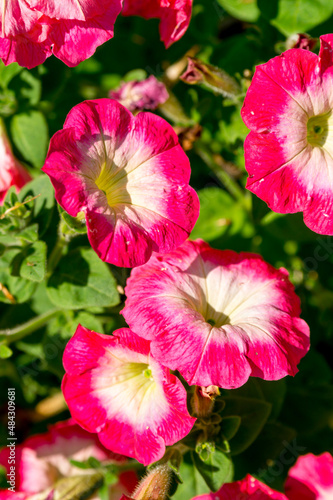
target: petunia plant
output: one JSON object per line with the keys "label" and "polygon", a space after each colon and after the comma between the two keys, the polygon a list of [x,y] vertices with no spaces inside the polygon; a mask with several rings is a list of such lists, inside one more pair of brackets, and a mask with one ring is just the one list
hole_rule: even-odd
{"label": "petunia plant", "polygon": [[333,353],[332,128],[333,9],[328,2],[277,0],[266,2],[259,0],[110,0],[103,2],[80,0],[0,0],[0,373],[2,390],[0,396],[0,500],[332,500],[333,491],[333,375],[331,358]]}

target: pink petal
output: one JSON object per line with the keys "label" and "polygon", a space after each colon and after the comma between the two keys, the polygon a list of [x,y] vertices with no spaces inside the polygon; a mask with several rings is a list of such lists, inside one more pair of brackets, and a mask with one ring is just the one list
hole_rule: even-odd
{"label": "pink petal", "polygon": [[306,455],[299,457],[295,465],[289,471],[285,486],[286,494],[289,500],[331,500],[333,497],[333,458],[331,454],[327,452],[317,456],[310,453]]}
{"label": "pink petal", "polygon": [[173,43],[178,40],[183,36],[187,29],[190,21],[192,8],[192,0],[172,0],[168,1],[164,0],[125,0],[122,15],[129,16],[139,16],[146,19],[157,18],[161,19],[160,30],[161,39],[167,48]]}
{"label": "pink petal", "polygon": [[221,489],[215,493],[206,494],[194,497],[192,500],[262,500],[287,500],[286,496],[283,494],[273,490],[269,487],[248,474],[243,480],[223,485]]}

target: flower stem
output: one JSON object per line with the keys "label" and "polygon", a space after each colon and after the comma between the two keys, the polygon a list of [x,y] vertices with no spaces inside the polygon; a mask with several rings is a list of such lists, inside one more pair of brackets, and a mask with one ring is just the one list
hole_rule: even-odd
{"label": "flower stem", "polygon": [[60,220],[58,231],[58,238],[48,260],[46,279],[50,277],[57,266],[70,240],[76,235],[63,220]]}
{"label": "flower stem", "polygon": [[198,143],[195,149],[196,152],[200,157],[213,172],[216,176],[221,182],[224,186],[234,198],[244,204],[245,193],[235,180],[234,180],[215,162],[213,157],[209,150],[203,145]]}
{"label": "flower stem", "polygon": [[6,329],[0,330],[0,336],[2,343],[8,344],[21,339],[32,333],[45,325],[51,319],[62,311],[59,309],[53,309],[33,318],[25,323],[11,329]]}

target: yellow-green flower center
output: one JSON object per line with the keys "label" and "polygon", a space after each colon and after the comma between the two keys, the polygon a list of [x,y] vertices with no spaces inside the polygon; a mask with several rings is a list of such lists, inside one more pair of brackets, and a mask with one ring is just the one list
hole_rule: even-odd
{"label": "yellow-green flower center", "polygon": [[324,147],[327,140],[329,138],[330,132],[333,133],[333,118],[332,113],[330,110],[328,113],[311,117],[308,121],[307,126],[307,140],[309,144],[315,147]]}
{"label": "yellow-green flower center", "polygon": [[111,206],[112,204],[112,193],[114,186],[114,181],[113,176],[110,175],[110,172],[106,165],[106,163],[104,163],[101,168],[100,173],[98,177],[95,181],[95,183],[100,190],[106,195],[108,204]]}

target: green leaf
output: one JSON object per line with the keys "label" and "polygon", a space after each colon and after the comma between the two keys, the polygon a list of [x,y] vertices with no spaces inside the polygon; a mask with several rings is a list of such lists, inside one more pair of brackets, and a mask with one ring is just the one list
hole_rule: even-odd
{"label": "green leaf", "polygon": [[250,377],[247,383],[237,389],[233,390],[233,396],[249,398],[260,399],[269,403],[272,404],[272,409],[269,418],[271,420],[277,418],[283,405],[286,393],[286,381],[283,379],[276,381],[266,381],[258,378]]}
{"label": "green leaf", "polygon": [[225,439],[229,441],[231,439],[235,436],[240,426],[241,422],[241,417],[239,416],[229,416],[231,417],[226,417],[222,419],[221,426],[221,432],[225,438]]}
{"label": "green leaf", "polygon": [[6,66],[4,64],[1,60],[0,62],[0,83],[1,87],[6,88],[12,79],[19,73],[24,69],[17,64],[19,63],[13,63]]}
{"label": "green leaf", "polygon": [[217,0],[220,5],[230,14],[234,17],[241,20],[251,22],[255,22],[258,18],[260,14],[257,4],[257,0]]}
{"label": "green leaf", "polygon": [[8,89],[0,89],[0,116],[6,117],[12,115],[16,111],[18,103],[17,102],[15,94],[12,90]]}
{"label": "green leaf", "polygon": [[270,0],[268,3],[267,0],[258,0],[258,6],[263,16],[282,33],[287,36],[296,33],[306,32],[330,18],[333,13],[333,4],[324,0]]}
{"label": "green leaf", "polygon": [[19,200],[22,202],[30,198],[37,197],[37,198],[28,204],[32,207],[32,211],[33,221],[38,224],[40,236],[43,236],[49,225],[51,220],[55,204],[54,189],[47,175],[43,173],[42,175],[33,180],[22,188],[19,194]]}
{"label": "green leaf", "polygon": [[38,224],[32,224],[24,229],[18,233],[17,237],[29,243],[37,242],[38,238]]}
{"label": "green leaf", "polygon": [[11,134],[15,145],[25,159],[33,164],[35,167],[40,168],[44,163],[48,145],[48,127],[44,116],[40,111],[31,110],[31,111],[14,115],[11,121]]}
{"label": "green leaf", "polygon": [[191,234],[191,239],[201,238],[209,242],[214,240],[224,235],[230,236],[239,232],[242,232],[246,224],[246,214],[243,207],[232,198],[228,193],[217,187],[209,187],[198,191],[200,203],[200,214],[197,222]]}
{"label": "green leaf", "polygon": [[224,483],[232,481],[233,477],[233,465],[231,459],[227,455],[217,448],[210,454],[207,460],[202,461],[197,453],[192,454],[194,463],[199,472],[205,481],[208,487],[213,491],[217,491]]}
{"label": "green leaf", "polygon": [[40,282],[44,279],[46,270],[46,260],[47,248],[46,244],[42,241],[38,241],[30,245],[25,247],[21,253],[14,260],[14,266],[15,264],[15,260],[20,260],[16,264],[19,268],[19,274],[21,277],[31,281]]}
{"label": "green leaf", "polygon": [[184,460],[179,469],[179,474],[183,482],[178,485],[176,492],[172,497],[173,500],[186,500],[202,494],[209,493],[210,490],[203,478],[194,465],[191,459],[190,453],[184,456]]}
{"label": "green leaf", "polygon": [[257,470],[262,467],[266,468],[268,463],[273,463],[274,460],[278,458],[283,450],[286,450],[282,456],[283,458],[287,455],[290,462],[290,453],[288,450],[288,444],[295,438],[296,434],[295,430],[277,422],[267,422],[265,425],[260,434],[253,445],[247,449],[241,458],[243,459],[247,459],[247,462],[251,464],[251,470]]}
{"label": "green leaf", "polygon": [[26,302],[31,296],[35,290],[36,284],[23,278],[11,275],[10,271],[12,262],[17,255],[21,252],[21,248],[10,248],[0,257],[0,282],[3,288],[0,292],[0,301],[11,304],[12,302],[21,303]]}
{"label": "green leaf", "polygon": [[92,249],[83,248],[79,248],[70,252],[62,258],[54,274],[49,280],[47,290],[50,300],[56,305],[65,309],[80,309],[93,306],[110,307],[117,305],[120,299],[116,288],[117,284],[108,267],[104,262],[100,260],[96,254]]}
{"label": "green leaf", "polygon": [[229,441],[231,452],[231,454],[239,454],[249,447],[258,436],[266,422],[270,414],[272,406],[270,403],[257,399],[239,397],[227,396],[222,398],[226,404],[225,408],[221,414],[222,418],[229,416],[239,416],[241,419],[240,427],[234,437]]}
{"label": "green leaf", "polygon": [[123,78],[124,83],[125,82],[133,81],[141,81],[147,78],[147,76],[148,76],[146,71],[140,68],[129,71]]}
{"label": "green leaf", "polygon": [[42,91],[42,87],[40,79],[34,76],[32,72],[25,69],[21,72],[20,78],[22,82],[20,88],[20,93],[23,98],[28,100],[31,106],[35,106],[39,103],[41,96]]}
{"label": "green leaf", "polygon": [[86,234],[87,232],[87,228],[84,213],[82,212],[81,211],[77,217],[73,217],[68,214],[60,205],[58,205],[58,209],[60,214],[62,218],[70,228],[77,232],[81,234]]}
{"label": "green leaf", "polygon": [[312,435],[329,426],[332,418],[333,410],[333,385],[319,385],[312,387],[297,387],[289,389],[287,393],[286,400],[282,413],[283,421],[292,427],[295,427],[301,434]]}

